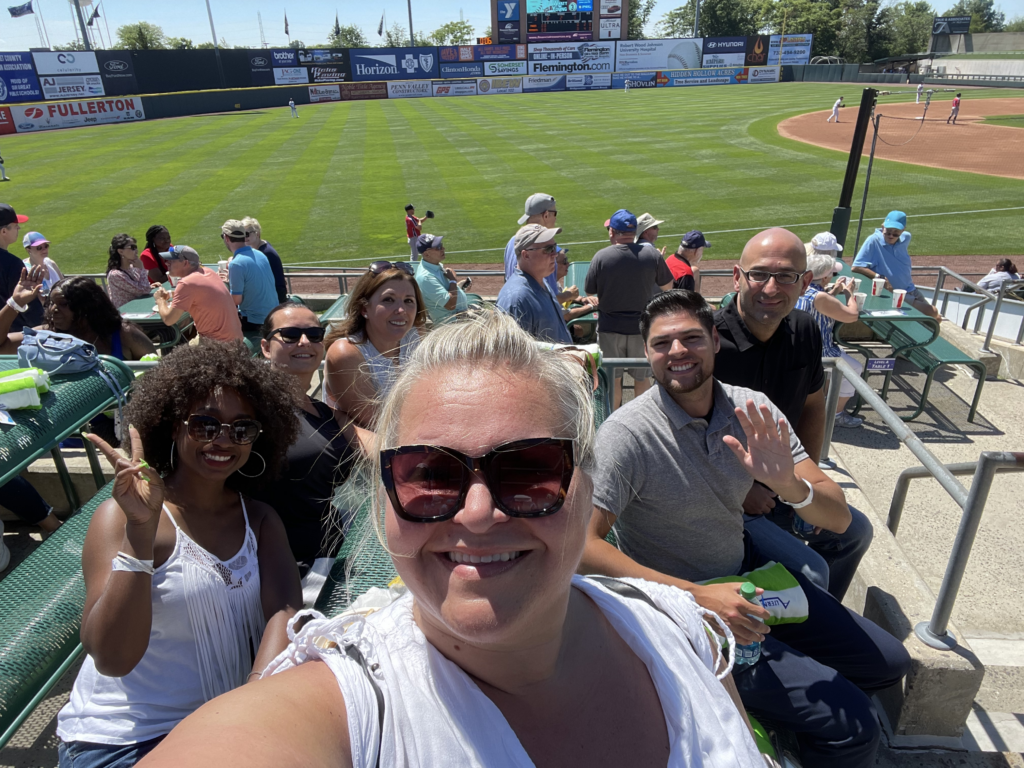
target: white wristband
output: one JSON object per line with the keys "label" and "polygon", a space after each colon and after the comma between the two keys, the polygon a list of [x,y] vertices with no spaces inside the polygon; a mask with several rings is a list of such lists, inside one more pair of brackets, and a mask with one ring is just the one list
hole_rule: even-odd
{"label": "white wristband", "polygon": [[154,562],[152,559],[146,560],[141,560],[133,557],[123,552],[119,551],[116,556],[112,561],[112,571],[142,572],[150,575],[154,575]]}
{"label": "white wristband", "polygon": [[21,305],[16,302],[13,297],[9,297],[6,302],[7,306],[17,312],[22,313],[26,312],[28,309],[28,305]]}
{"label": "white wristband", "polygon": [[790,502],[780,498],[780,500],[787,504],[794,509],[801,509],[813,503],[814,493],[813,485],[807,480],[803,478],[800,478],[803,483],[807,486],[809,492],[807,497],[803,501],[798,503]]}

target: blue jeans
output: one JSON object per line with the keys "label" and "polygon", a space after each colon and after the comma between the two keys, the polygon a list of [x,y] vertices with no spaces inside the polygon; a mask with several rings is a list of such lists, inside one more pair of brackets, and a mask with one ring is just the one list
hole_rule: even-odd
{"label": "blue jeans", "polygon": [[132,768],[164,739],[164,735],[147,741],[125,745],[112,745],[77,741],[67,742],[61,741],[58,747],[59,768]]}
{"label": "blue jeans", "polygon": [[[807,622],[774,626],[763,644],[760,661],[733,674],[743,703],[757,718],[767,720],[796,733],[801,746],[801,760],[804,768],[864,768],[872,765],[880,736],[880,725],[869,695],[898,683],[909,670],[912,662],[902,643],[870,621],[843,607],[834,597],[810,583],[801,573],[794,574],[808,598],[809,612]],[[747,532],[745,538],[744,572],[764,564],[767,559]]]}
{"label": "blue jeans", "polygon": [[776,498],[776,507],[760,518],[744,517],[744,527],[754,537],[760,551],[769,560],[780,562],[792,572],[801,573],[813,583],[826,590],[838,600],[843,600],[861,560],[870,546],[873,536],[873,528],[865,515],[851,506],[851,524],[842,535],[828,531],[802,536],[806,543],[792,533],[793,508]]}

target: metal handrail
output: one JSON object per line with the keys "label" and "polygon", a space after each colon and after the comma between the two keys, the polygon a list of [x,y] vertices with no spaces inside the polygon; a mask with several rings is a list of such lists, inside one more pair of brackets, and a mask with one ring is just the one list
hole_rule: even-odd
{"label": "metal handrail", "polygon": [[[969,307],[965,313],[962,328],[966,331],[969,317],[971,312],[996,299],[995,294],[981,287],[945,266],[938,266],[937,280],[932,300],[933,307],[937,307],[939,294],[943,289],[944,282],[947,275],[970,287],[975,291],[983,296],[981,300]],[[975,325],[974,332],[979,333],[982,320],[983,313],[979,311]],[[948,294],[944,294],[943,304],[940,314],[944,314],[948,306]]]}

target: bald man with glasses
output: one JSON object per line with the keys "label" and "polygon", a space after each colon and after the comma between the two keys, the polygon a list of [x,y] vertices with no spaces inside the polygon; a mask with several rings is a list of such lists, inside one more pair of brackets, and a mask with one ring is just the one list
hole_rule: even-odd
{"label": "bald man with glasses", "polygon": [[[808,314],[794,307],[814,276],[806,268],[806,252],[800,238],[786,229],[772,228],[756,234],[747,244],[734,271],[735,300],[715,313],[715,324],[722,344],[715,360],[715,376],[725,383],[763,392],[784,415],[810,456],[817,460],[823,443],[825,423],[825,376],[822,361],[822,340],[817,322]],[[797,570],[841,601],[874,534],[870,523],[862,513],[851,507],[852,522],[844,532],[818,529],[801,537],[811,546],[806,546],[792,531],[795,511],[765,486],[755,483],[744,502],[745,527],[763,551],[792,570]]]}

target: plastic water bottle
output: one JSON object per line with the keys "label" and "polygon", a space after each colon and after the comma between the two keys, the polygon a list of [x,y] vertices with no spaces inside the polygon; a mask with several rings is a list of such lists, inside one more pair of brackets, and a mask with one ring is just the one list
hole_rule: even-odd
{"label": "plastic water bottle", "polygon": [[802,537],[812,534],[814,530],[815,526],[807,522],[800,517],[799,514],[794,512],[792,524],[792,529],[795,534]]}
{"label": "plastic water bottle", "polygon": [[[739,667],[751,666],[755,664],[759,661],[761,654],[761,644],[760,641],[745,645],[737,644],[734,651],[734,666]],[[759,601],[756,595],[756,588],[751,582],[746,582],[741,585],[740,595],[750,603],[759,604]],[[749,618],[756,618],[752,616]]]}

